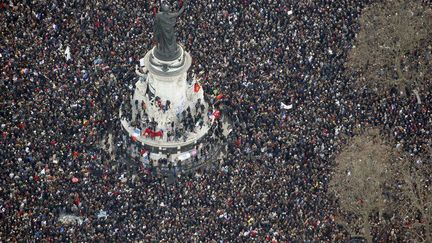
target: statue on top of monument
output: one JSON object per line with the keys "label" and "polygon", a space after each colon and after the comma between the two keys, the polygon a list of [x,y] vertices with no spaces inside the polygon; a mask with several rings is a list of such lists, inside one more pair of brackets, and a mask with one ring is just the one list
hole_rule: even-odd
{"label": "statue on top of monument", "polygon": [[185,0],[182,7],[178,12],[172,11],[170,6],[166,2],[161,4],[161,9],[159,13],[157,13],[154,25],[154,34],[157,44],[155,55],[159,59],[165,61],[171,61],[176,59],[181,55],[181,51],[177,44],[176,39],[175,26],[177,17],[179,17],[184,11],[188,0]]}

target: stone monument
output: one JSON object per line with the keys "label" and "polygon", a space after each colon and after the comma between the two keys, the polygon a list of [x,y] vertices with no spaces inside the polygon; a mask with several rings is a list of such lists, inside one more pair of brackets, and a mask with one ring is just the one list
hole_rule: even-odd
{"label": "stone monument", "polygon": [[[198,81],[193,78],[189,80],[187,74],[192,62],[192,58],[176,40],[175,26],[176,20],[185,11],[187,0],[178,12],[173,12],[168,4],[162,4],[161,10],[156,16],[154,27],[154,34],[157,44],[140,61],[140,66],[136,71],[138,78],[136,83],[133,97],[130,104],[124,104],[120,112],[122,127],[135,143],[130,149],[132,157],[140,159],[144,164],[154,164],[162,161],[176,165],[182,162],[183,166],[188,164],[191,168],[199,159],[207,135],[214,123],[215,117],[207,114],[212,114],[213,108],[204,100],[204,93]],[[132,113],[128,119],[124,113]],[[124,106],[132,108],[126,110]]]}

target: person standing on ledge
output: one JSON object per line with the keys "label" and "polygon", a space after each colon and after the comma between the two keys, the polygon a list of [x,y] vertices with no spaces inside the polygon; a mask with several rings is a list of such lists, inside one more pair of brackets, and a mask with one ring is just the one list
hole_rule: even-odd
{"label": "person standing on ledge", "polygon": [[154,25],[154,34],[157,44],[155,53],[155,57],[163,61],[171,61],[177,59],[181,55],[181,51],[176,42],[176,36],[175,29],[176,19],[184,12],[187,2],[186,0],[181,8],[178,12],[171,11],[170,6],[166,3],[161,4],[161,12],[157,13]]}

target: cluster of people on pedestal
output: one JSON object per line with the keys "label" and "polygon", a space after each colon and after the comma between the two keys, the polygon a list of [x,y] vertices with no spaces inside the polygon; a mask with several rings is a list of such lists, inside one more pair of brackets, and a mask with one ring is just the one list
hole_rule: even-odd
{"label": "cluster of people on pedestal", "polygon": [[[156,119],[164,114],[171,109],[171,102],[167,99],[164,103],[159,97],[155,97],[148,105],[143,100],[134,100],[134,102],[125,102],[121,108],[121,119],[125,119],[130,122],[130,126],[141,131],[143,137],[146,138],[148,137],[154,139],[159,138],[169,142],[174,141],[186,141],[190,133],[195,133],[203,128],[204,124],[210,126],[212,121],[211,116],[213,114],[213,110],[210,106],[207,110],[208,117],[205,117],[206,111],[206,107],[200,98],[195,103],[192,108],[189,106],[180,113],[176,114],[175,120],[163,125],[159,124]],[[149,105],[157,107],[156,111],[151,111],[155,113],[149,116],[148,111],[149,113],[148,107]],[[162,134],[166,133],[165,138]]]}

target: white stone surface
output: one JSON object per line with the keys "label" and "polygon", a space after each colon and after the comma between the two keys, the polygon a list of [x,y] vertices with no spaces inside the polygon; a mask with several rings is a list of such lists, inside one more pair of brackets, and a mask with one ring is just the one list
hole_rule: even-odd
{"label": "white stone surface", "polygon": [[[182,57],[178,60],[167,62],[155,59],[152,54],[155,48],[148,52],[144,58],[144,62],[148,71],[148,75],[146,81],[149,85],[150,89],[154,92],[155,96],[160,97],[164,104],[168,99],[171,103],[171,106],[177,115],[188,107],[192,101],[187,95],[187,72],[191,65],[192,60],[189,54],[182,49]],[[163,71],[163,68],[159,66],[155,66],[154,63],[157,65],[167,65],[169,66],[167,71]],[[144,89],[140,88],[140,92],[145,92],[146,83]]]}

